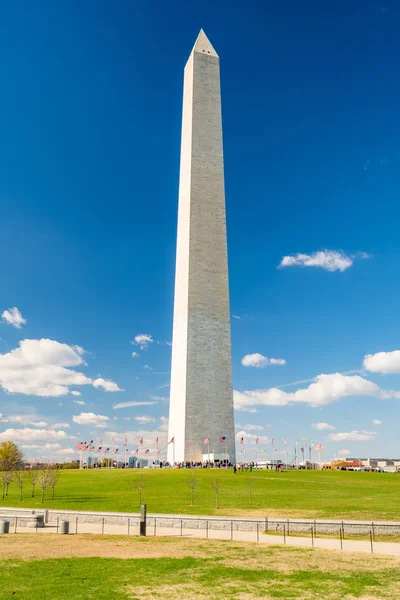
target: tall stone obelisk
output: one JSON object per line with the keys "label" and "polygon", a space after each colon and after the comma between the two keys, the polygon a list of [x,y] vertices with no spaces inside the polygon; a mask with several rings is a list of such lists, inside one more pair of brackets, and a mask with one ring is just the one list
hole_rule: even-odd
{"label": "tall stone obelisk", "polygon": [[[168,462],[199,461],[210,451],[223,457],[226,450],[231,462],[235,461],[235,452],[230,321],[223,154],[219,58],[205,33],[201,30],[185,67],[184,80],[176,267],[171,379],[169,425],[169,440],[174,439],[168,446]],[[218,436],[226,436],[226,444],[218,441]],[[210,445],[203,444],[208,437]]]}

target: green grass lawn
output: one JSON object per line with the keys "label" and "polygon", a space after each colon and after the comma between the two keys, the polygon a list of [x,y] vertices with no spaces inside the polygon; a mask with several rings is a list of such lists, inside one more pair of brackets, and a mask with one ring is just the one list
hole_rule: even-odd
{"label": "green grass lawn", "polygon": [[[47,490],[44,504],[40,505],[40,491],[36,490],[35,498],[31,498],[29,486],[24,486],[22,503],[19,499],[19,490],[15,484],[10,485],[8,498],[0,499],[0,506],[40,507],[79,510],[110,511],[138,511],[139,500],[135,484],[140,477],[144,478],[143,502],[147,503],[149,512],[192,514],[242,515],[349,519],[400,520],[400,476],[395,474],[330,471],[291,471],[279,473],[272,471],[239,472],[235,474],[229,470],[194,470],[198,483],[195,492],[194,506],[190,506],[190,491],[184,482],[190,474],[190,470],[116,470],[62,471],[56,490],[55,500],[51,501],[51,493]],[[222,483],[219,500],[220,510],[215,509],[215,494],[209,483],[218,478]],[[252,490],[253,502],[250,506],[248,486],[246,482],[250,478],[256,478]]]}
{"label": "green grass lawn", "polygon": [[[100,540],[93,536],[79,536],[78,540],[56,535],[44,540],[42,536],[8,536],[0,550],[2,559],[0,571],[0,600],[79,600],[83,599],[106,600],[154,600],[200,599],[215,600],[225,598],[229,600],[291,598],[306,600],[363,598],[374,599],[391,599],[399,597],[400,582],[399,561],[394,558],[333,552],[319,550],[261,546],[228,542],[160,539],[156,540],[105,536]],[[118,552],[118,559],[111,555]],[[102,556],[94,555],[100,551]],[[36,551],[37,557],[31,555]]]}

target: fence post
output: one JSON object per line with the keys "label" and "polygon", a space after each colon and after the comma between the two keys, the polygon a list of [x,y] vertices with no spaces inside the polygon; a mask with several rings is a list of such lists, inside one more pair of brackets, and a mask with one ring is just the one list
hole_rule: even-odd
{"label": "fence post", "polygon": [[103,516],[102,521],[102,534],[104,534],[104,527],[105,523],[105,519]]}
{"label": "fence post", "polygon": [[344,521],[342,521],[342,534],[344,540]]}
{"label": "fence post", "polygon": [[140,536],[146,536],[147,516],[147,504],[141,504],[140,515],[140,533],[139,531]]}
{"label": "fence post", "polygon": [[314,532],[313,527],[311,527],[311,531],[312,543],[312,547],[314,547]]}
{"label": "fence post", "polygon": [[208,540],[208,520],[206,520],[206,537]]}
{"label": "fence post", "polygon": [[285,524],[283,524],[283,528],[284,540],[284,544],[286,544],[286,528]]}
{"label": "fence post", "polygon": [[257,521],[257,542],[259,542],[259,524]]}
{"label": "fence post", "polygon": [[315,518],[314,521],[314,536],[317,537],[317,526]]}
{"label": "fence post", "polygon": [[16,515],[15,522],[15,528],[14,533],[18,532],[17,531],[17,524],[18,518]]}
{"label": "fence post", "polygon": [[373,539],[375,542],[375,529],[374,522],[372,522],[372,531]]}
{"label": "fence post", "polygon": [[231,521],[231,540],[233,540],[233,521]]}
{"label": "fence post", "polygon": [[289,520],[289,519],[288,517],[287,522],[287,534],[289,537],[290,533]]}
{"label": "fence post", "polygon": [[183,521],[181,518],[181,538],[183,535]]}
{"label": "fence post", "polygon": [[76,535],[78,532],[78,517],[76,517]]}
{"label": "fence post", "polygon": [[38,533],[38,521],[36,517],[35,533]]}
{"label": "fence post", "polygon": [[266,529],[266,533],[268,533],[269,525],[268,517],[267,516],[265,521]]}
{"label": "fence post", "polygon": [[343,529],[339,528],[340,540],[340,544],[342,551],[343,549],[343,545],[342,530]]}
{"label": "fence post", "polygon": [[374,552],[373,547],[373,537],[372,530],[370,530],[370,538],[371,550],[372,554]]}
{"label": "fence post", "polygon": [[130,517],[128,517],[128,537],[130,534]]}
{"label": "fence post", "polygon": [[59,531],[59,517],[57,517],[57,535]]}
{"label": "fence post", "polygon": [[154,520],[154,536],[156,536],[156,517]]}

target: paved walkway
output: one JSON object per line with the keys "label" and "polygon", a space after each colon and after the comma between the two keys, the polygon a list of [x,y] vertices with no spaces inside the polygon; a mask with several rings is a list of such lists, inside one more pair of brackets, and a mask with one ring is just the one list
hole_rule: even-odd
{"label": "paved walkway", "polygon": [[[333,550],[370,553],[400,557],[400,544],[389,542],[373,542],[372,547],[370,541],[348,540],[344,539],[341,543],[340,539],[303,537],[276,535],[266,535],[261,532],[213,529],[194,529],[151,526],[147,528],[147,536],[177,537],[228,540],[252,542],[257,542],[269,545],[280,545],[284,544],[296,547],[312,547]],[[136,535],[140,534],[136,524],[131,526],[105,523],[81,523],[71,520],[70,525],[70,534],[87,534]],[[57,533],[57,524],[50,524],[43,528],[35,529],[17,526],[17,533],[33,533],[37,530],[37,534]],[[11,526],[10,534],[15,533],[15,527]]]}

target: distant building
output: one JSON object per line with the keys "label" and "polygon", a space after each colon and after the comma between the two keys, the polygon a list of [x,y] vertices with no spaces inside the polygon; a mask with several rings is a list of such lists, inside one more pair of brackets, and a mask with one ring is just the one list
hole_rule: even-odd
{"label": "distant building", "polygon": [[360,469],[381,469],[385,470],[388,469],[392,471],[395,470],[400,470],[400,458],[397,459],[393,458],[354,458],[350,457],[345,459],[346,467],[350,468],[352,467]]}

